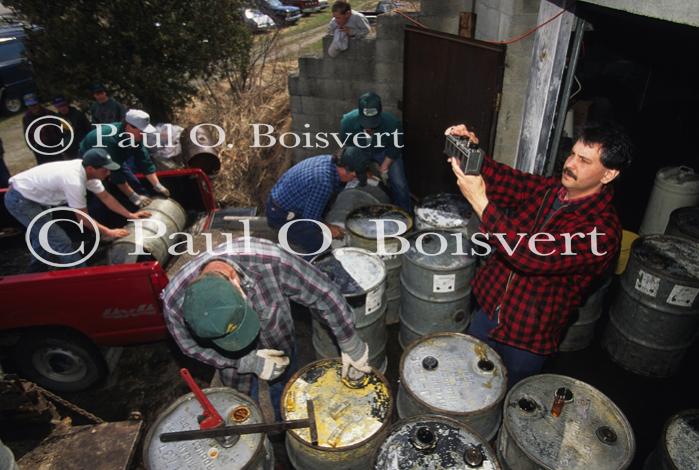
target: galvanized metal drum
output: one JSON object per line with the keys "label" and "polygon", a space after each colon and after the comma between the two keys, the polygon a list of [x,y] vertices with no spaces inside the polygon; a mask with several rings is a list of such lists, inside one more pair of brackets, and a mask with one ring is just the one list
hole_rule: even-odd
{"label": "galvanized metal drum", "polygon": [[286,385],[282,398],[282,415],[284,419],[306,419],[306,401],[313,400],[318,431],[318,445],[311,444],[309,429],[298,429],[287,431],[286,440],[287,453],[292,464],[297,470],[366,470],[370,467],[374,453],[388,432],[393,401],[388,382],[376,369],[355,383],[341,379],[341,363],[337,360],[321,360],[307,365],[296,373]]}
{"label": "galvanized metal drum", "polygon": [[685,207],[674,210],[671,214],[665,232],[666,235],[670,235],[688,238],[693,240],[699,242],[699,206],[695,206],[693,207]]}
{"label": "galvanized metal drum", "polygon": [[[143,450],[143,462],[149,470],[245,469],[270,470],[274,469],[274,456],[270,442],[264,434],[255,434],[241,435],[232,447],[224,447],[214,438],[164,443],[159,438],[161,433],[198,429],[198,416],[202,414],[202,407],[192,393],[188,393],[177,400],[163,411],[154,422],[145,438]],[[227,425],[264,423],[263,417],[256,403],[249,397],[228,387],[206,389],[202,390],[225,421]]]}
{"label": "galvanized metal drum", "polygon": [[699,409],[682,411],[671,417],[665,424],[659,445],[645,462],[644,470],[672,470],[699,469]]}
{"label": "galvanized metal drum", "polygon": [[512,387],[505,400],[502,426],[498,436],[497,453],[504,468],[515,470],[618,470],[628,468],[633,460],[635,449],[635,441],[632,429],[624,415],[612,401],[594,387],[573,378],[552,374],[542,374],[523,379]]}
{"label": "galvanized metal drum", "polygon": [[428,414],[401,420],[392,427],[390,435],[379,448],[374,463],[374,470],[403,470],[426,469],[436,470],[449,469],[467,469],[498,470],[502,468],[494,452],[483,437],[471,428],[458,421],[442,416]]}
{"label": "galvanized metal drum", "polygon": [[594,338],[595,327],[597,322],[603,313],[605,297],[611,283],[611,278],[608,278],[601,286],[590,295],[582,306],[578,310],[578,315],[576,321],[569,326],[565,335],[559,345],[559,350],[565,352],[579,351],[588,347],[592,342]]}
{"label": "galvanized metal drum", "polygon": [[470,205],[463,196],[447,193],[441,193],[433,195],[426,196],[415,209],[415,226],[418,231],[431,230],[440,230],[459,231],[465,234],[469,234],[467,228],[472,213],[472,209]]}
{"label": "galvanized metal drum", "polygon": [[461,232],[435,231],[414,233],[409,237],[411,247],[404,255],[401,277],[401,300],[399,341],[403,347],[422,336],[438,332],[463,332],[470,322],[471,310],[470,300],[471,294],[470,283],[475,271],[475,258],[470,255],[470,242]]}
{"label": "galvanized metal drum", "polygon": [[438,333],[417,340],[408,347],[401,358],[400,371],[400,383],[397,398],[397,408],[399,416],[403,418],[429,413],[434,413],[450,417],[464,423],[489,441],[494,438],[499,428],[502,409],[501,405],[507,390],[507,374],[506,369],[499,355],[485,343],[473,337],[457,333]]}
{"label": "galvanized metal drum", "polygon": [[[385,293],[386,289],[386,267],[379,257],[364,249],[346,247],[336,249],[329,253],[319,255],[311,261],[319,270],[327,275],[339,288],[352,309],[355,329],[359,335],[369,346],[369,362],[372,367],[385,371],[387,366],[386,350],[387,332],[384,318],[386,313]],[[333,334],[325,324],[314,318],[312,324],[312,341],[318,358],[331,358],[341,356]]]}
{"label": "galvanized metal drum", "polygon": [[195,126],[190,126],[184,129],[180,137],[180,141],[182,149],[182,158],[189,167],[202,169],[208,175],[214,175],[220,170],[221,164],[215,144],[221,138],[213,132],[211,126],[207,125],[203,125],[194,129]]}
{"label": "galvanized metal drum", "polygon": [[621,288],[610,309],[610,321],[606,328],[602,343],[614,362],[637,374],[654,377],[667,377],[676,373],[687,350],[696,337],[699,326],[699,243],[683,238],[664,235],[649,235],[637,239],[632,246],[628,266],[621,278]]}
{"label": "galvanized metal drum", "polygon": [[[401,293],[400,284],[400,275],[403,255],[399,253],[401,249],[401,244],[399,240],[387,236],[403,236],[411,230],[413,225],[412,217],[406,212],[396,206],[384,204],[360,207],[350,213],[347,218],[347,227],[350,246],[364,248],[378,254],[377,224],[382,223],[385,235],[384,240],[385,253],[379,254],[386,265],[387,271],[387,306],[386,323],[391,325],[399,322],[400,297]],[[406,225],[404,230],[399,225],[389,221],[394,220],[401,221]],[[381,219],[385,222],[374,222]]]}
{"label": "galvanized metal drum", "polygon": [[[169,248],[179,240],[171,235],[184,231],[186,224],[187,216],[183,207],[173,199],[156,198],[142,210],[151,211],[151,218],[143,219],[138,222],[142,228],[143,238],[143,244],[137,243],[135,225],[132,221],[124,227],[129,230],[129,235],[113,242],[109,252],[109,260],[111,264],[134,263],[144,258],[157,260],[161,265],[165,265],[170,258]],[[135,254],[139,249],[151,255],[141,256]],[[163,226],[165,227],[165,231],[161,236],[157,236]]]}
{"label": "galvanized metal drum", "polygon": [[345,189],[338,194],[327,213],[325,218],[327,222],[338,226],[345,227],[345,223],[348,216],[351,212],[360,207],[372,205],[378,205],[388,203],[390,200],[389,196],[380,187],[367,184],[368,185]]}

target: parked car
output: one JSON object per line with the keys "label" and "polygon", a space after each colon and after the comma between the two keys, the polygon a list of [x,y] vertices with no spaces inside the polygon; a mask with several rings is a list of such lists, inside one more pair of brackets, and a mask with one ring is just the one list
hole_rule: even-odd
{"label": "parked car", "polygon": [[243,16],[245,23],[253,33],[266,31],[272,28],[276,27],[276,23],[271,17],[257,9],[251,8],[245,8],[243,12]]}
{"label": "parked car", "polygon": [[30,64],[24,55],[24,45],[23,41],[26,36],[22,26],[0,27],[0,105],[5,112],[16,113],[22,109],[22,96],[27,93],[34,92],[36,88]]}
{"label": "parked car", "polygon": [[314,13],[320,11],[320,5],[318,0],[281,0],[285,5],[289,5],[294,6],[299,8],[304,15]]}
{"label": "parked car", "polygon": [[319,0],[319,4],[320,10],[323,10],[328,8],[329,7],[329,3],[328,0]]}
{"label": "parked car", "polygon": [[256,4],[261,11],[271,17],[272,17],[278,26],[284,26],[294,24],[302,17],[302,12],[298,7],[285,5],[279,0],[257,0]]}
{"label": "parked car", "polygon": [[374,10],[366,11],[360,11],[367,19],[371,25],[377,24],[376,23],[377,16],[394,10],[399,8],[402,6],[401,2],[393,0],[379,0]]}

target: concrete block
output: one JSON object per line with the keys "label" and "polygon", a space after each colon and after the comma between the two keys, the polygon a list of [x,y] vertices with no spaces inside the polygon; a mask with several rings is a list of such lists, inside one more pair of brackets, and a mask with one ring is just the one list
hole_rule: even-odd
{"label": "concrete block", "polygon": [[394,83],[397,81],[402,81],[403,71],[403,62],[376,62],[374,75],[376,84],[383,83]]}
{"label": "concrete block", "polygon": [[299,74],[301,77],[312,78],[326,78],[334,76],[334,60],[321,58],[310,56],[312,57],[299,57]]}
{"label": "concrete block", "polygon": [[464,11],[471,11],[471,7],[473,3],[471,0],[421,0],[421,11],[428,16],[449,16],[455,13],[458,17],[458,13]]}
{"label": "concrete block", "polygon": [[404,36],[405,25],[410,23],[409,21],[400,15],[381,15],[377,18],[376,35],[378,40],[403,40]]}
{"label": "concrete block", "polygon": [[311,114],[318,115],[323,113],[326,105],[326,100],[320,97],[306,96],[301,96],[302,104],[302,109],[304,114]]}
{"label": "concrete block", "polygon": [[317,115],[313,115],[302,113],[298,114],[292,114],[292,121],[291,128],[293,132],[301,133],[304,132],[310,132],[312,133],[317,132],[320,124],[320,117]]}
{"label": "concrete block", "polygon": [[349,48],[340,54],[336,59],[340,58],[348,60],[371,60],[375,53],[376,39],[374,38],[364,38],[362,39],[350,39]]}
{"label": "concrete block", "polygon": [[403,57],[404,45],[403,41],[393,40],[386,40],[384,41],[379,41],[377,45],[376,62],[392,62],[396,61],[403,62]]}
{"label": "concrete block", "polygon": [[300,96],[296,96],[292,95],[290,97],[290,109],[292,113],[301,113],[303,112],[302,105],[302,101]]}
{"label": "concrete block", "polygon": [[298,72],[296,72],[288,75],[288,88],[289,94],[290,96],[299,95],[298,87],[299,81],[299,76]]}

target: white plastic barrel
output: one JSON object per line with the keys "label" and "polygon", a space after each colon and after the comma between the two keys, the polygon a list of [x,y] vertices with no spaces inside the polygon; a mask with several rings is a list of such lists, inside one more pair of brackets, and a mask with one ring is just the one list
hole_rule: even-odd
{"label": "white plastic barrel", "polygon": [[675,209],[682,207],[697,205],[699,201],[699,174],[695,173],[693,168],[686,166],[666,167],[659,170],[656,175],[655,182],[639,231],[640,235],[664,233],[671,213]]}

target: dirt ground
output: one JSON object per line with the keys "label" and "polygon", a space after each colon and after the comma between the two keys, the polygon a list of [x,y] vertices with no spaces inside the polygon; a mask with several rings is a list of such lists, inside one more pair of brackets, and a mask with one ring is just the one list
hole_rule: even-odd
{"label": "dirt ground", "polygon": [[22,118],[23,114],[21,113],[11,116],[3,116],[0,119],[0,137],[3,142],[5,153],[4,158],[10,172],[13,175],[34,166],[36,162],[33,154],[27,146],[24,140],[22,125]]}

